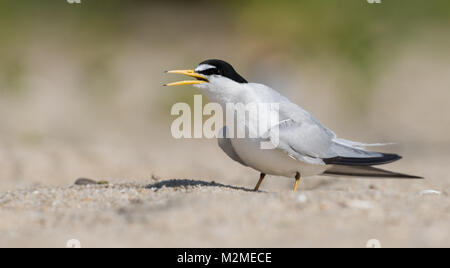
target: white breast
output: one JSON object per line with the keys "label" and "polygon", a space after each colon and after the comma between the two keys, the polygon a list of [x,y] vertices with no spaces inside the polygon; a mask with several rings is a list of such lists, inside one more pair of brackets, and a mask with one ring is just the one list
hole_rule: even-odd
{"label": "white breast", "polygon": [[297,171],[303,176],[311,176],[321,174],[328,168],[326,165],[316,165],[305,163],[290,157],[283,151],[279,149],[261,149],[260,145],[261,139],[253,139],[246,138],[242,139],[231,139],[231,142],[235,151],[244,163],[245,162],[248,166],[266,174],[290,177],[294,177]]}

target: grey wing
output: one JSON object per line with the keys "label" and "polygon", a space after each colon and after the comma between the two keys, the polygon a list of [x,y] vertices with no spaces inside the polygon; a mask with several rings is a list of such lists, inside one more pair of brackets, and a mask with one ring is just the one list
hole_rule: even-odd
{"label": "grey wing", "polygon": [[225,125],[220,131],[219,133],[218,142],[219,147],[232,159],[237,162],[245,166],[247,166],[241,159],[235,151],[232,145],[231,140],[232,139],[228,138],[227,132],[227,128]]}
{"label": "grey wing", "polygon": [[[270,130],[270,138],[272,142],[276,142],[276,136],[278,131],[278,148],[283,149],[290,157],[312,164],[344,164],[348,164],[348,162],[358,160],[357,163],[363,165],[367,165],[369,160],[372,165],[383,159],[387,155],[381,153],[364,150],[360,147],[344,144],[341,140],[336,138],[335,134],[316,121],[314,120],[304,120],[297,122],[292,119],[287,119],[282,121],[276,126]],[[384,161],[394,160],[395,156],[391,155],[392,156]]]}
{"label": "grey wing", "polygon": [[292,158],[313,164],[356,165],[372,165],[388,163],[399,159],[399,155],[385,154],[366,150],[362,147],[369,146],[376,146],[384,144],[365,144],[337,138],[336,134],[318,121],[312,115],[271,88],[264,86],[265,91],[270,96],[270,100],[279,103],[279,124],[263,135],[262,138],[270,138],[273,144],[288,154]]}

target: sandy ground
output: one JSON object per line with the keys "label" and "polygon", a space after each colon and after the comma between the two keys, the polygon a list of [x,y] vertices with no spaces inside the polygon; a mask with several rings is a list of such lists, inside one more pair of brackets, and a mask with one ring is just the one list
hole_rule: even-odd
{"label": "sandy ground", "polygon": [[[176,141],[174,145],[181,154],[172,157],[173,166],[161,165],[168,160],[166,156],[156,157],[154,153],[142,154],[134,158],[136,152],[119,147],[120,154],[78,147],[78,151],[56,146],[37,146],[20,155],[19,145],[8,154],[16,156],[3,166],[3,173],[12,167],[23,176],[37,178],[34,184],[25,179],[23,187],[17,187],[13,190],[3,181],[0,196],[0,247],[64,247],[69,239],[78,239],[84,247],[305,247],[365,247],[368,239],[378,239],[383,247],[450,246],[450,184],[446,169],[448,153],[425,153],[419,157],[405,150],[406,159],[387,167],[397,171],[404,171],[425,176],[427,180],[388,180],[323,177],[311,177],[303,180],[299,192],[291,192],[293,179],[268,176],[258,193],[251,190],[256,182],[258,173],[228,160],[211,141]],[[76,178],[70,174],[91,175],[92,179],[109,181],[108,185],[74,185]],[[116,177],[95,177],[96,171],[103,175],[108,168]],[[47,177],[50,165],[54,173],[52,177]],[[424,158],[428,169],[422,170]],[[137,172],[153,170],[154,174]],[[177,179],[168,174],[181,174]],[[193,151],[197,151],[189,157],[185,154]],[[211,162],[203,161],[206,154]],[[209,163],[222,163],[214,167]],[[146,147],[137,149],[141,153]],[[153,146],[156,152],[161,149]]]}

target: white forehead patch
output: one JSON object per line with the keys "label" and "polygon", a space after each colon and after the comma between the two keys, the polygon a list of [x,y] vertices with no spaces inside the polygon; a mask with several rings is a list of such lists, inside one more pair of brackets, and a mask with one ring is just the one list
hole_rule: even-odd
{"label": "white forehead patch", "polygon": [[195,72],[199,72],[209,69],[213,69],[214,67],[214,69],[217,67],[207,64],[202,64],[198,66],[197,66],[195,70]]}

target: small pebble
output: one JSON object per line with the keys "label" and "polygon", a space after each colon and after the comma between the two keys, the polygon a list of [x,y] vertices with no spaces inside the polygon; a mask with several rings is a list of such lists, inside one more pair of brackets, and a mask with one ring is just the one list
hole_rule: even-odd
{"label": "small pebble", "polygon": [[324,210],[328,210],[329,206],[325,203],[323,202],[319,205],[319,209],[323,211]]}
{"label": "small pebble", "polygon": [[372,183],[369,187],[369,189],[374,190],[378,190],[378,188],[374,185]]}
{"label": "small pebble", "polygon": [[308,199],[306,195],[304,194],[299,194],[297,197],[297,202],[302,203],[308,202],[307,201]]}
{"label": "small pebble", "polygon": [[97,182],[91,179],[84,178],[80,178],[76,180],[75,185],[94,185],[98,184]]}
{"label": "small pebble", "polygon": [[434,190],[424,190],[420,192],[419,191],[419,195],[441,195],[442,193],[438,191]]}

